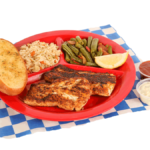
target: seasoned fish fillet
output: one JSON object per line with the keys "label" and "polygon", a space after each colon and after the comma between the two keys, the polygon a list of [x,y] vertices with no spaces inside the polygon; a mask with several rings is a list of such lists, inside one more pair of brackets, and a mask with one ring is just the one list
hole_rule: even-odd
{"label": "seasoned fish fillet", "polygon": [[44,77],[45,81],[52,83],[57,79],[66,78],[79,77],[83,77],[87,79],[90,83],[90,86],[92,91],[92,95],[109,96],[110,96],[115,86],[116,82],[116,76],[112,74],[106,73],[96,73],[88,71],[86,71],[74,70],[66,67],[66,66],[59,65],[52,70],[44,74]]}
{"label": "seasoned fish fillet", "polygon": [[66,110],[73,110],[80,111],[87,102],[90,97],[91,93],[90,84],[88,80],[84,78],[79,77],[76,77],[72,78],[68,78],[70,79],[63,78],[55,80],[52,84],[48,83],[40,83],[33,85],[31,85],[30,89],[27,94],[23,101],[27,104],[33,106],[57,106]]}

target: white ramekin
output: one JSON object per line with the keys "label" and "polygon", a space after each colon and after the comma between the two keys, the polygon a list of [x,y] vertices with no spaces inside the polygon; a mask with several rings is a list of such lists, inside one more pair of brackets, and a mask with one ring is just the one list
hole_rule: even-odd
{"label": "white ramekin", "polygon": [[140,96],[140,98],[142,102],[147,104],[150,105],[150,97],[144,95],[140,93],[139,88],[139,86],[145,82],[150,82],[150,78],[146,78],[146,79],[141,80],[137,83],[136,88],[137,91]]}

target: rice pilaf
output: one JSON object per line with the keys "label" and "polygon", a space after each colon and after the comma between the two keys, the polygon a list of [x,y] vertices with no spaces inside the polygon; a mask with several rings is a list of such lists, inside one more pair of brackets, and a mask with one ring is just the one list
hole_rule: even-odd
{"label": "rice pilaf", "polygon": [[58,46],[56,44],[52,43],[48,44],[50,43],[41,42],[38,40],[31,43],[26,44],[20,47],[20,54],[24,60],[25,61],[28,72],[28,73],[37,72],[41,70],[54,65],[58,63],[60,59],[61,50],[58,50]]}

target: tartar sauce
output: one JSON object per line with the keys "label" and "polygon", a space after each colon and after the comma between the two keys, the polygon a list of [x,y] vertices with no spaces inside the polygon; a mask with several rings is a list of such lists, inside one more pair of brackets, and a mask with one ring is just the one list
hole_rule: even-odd
{"label": "tartar sauce", "polygon": [[150,82],[145,82],[139,86],[139,90],[141,98],[141,100],[145,103],[150,105]]}

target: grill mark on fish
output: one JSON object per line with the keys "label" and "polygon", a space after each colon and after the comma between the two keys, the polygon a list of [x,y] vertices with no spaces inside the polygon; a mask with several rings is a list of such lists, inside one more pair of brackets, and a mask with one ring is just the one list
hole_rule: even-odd
{"label": "grill mark on fish", "polygon": [[52,70],[44,74],[44,78],[46,81],[51,83],[57,79],[64,78],[81,77],[83,77],[87,79],[90,83],[92,91],[92,95],[93,95],[97,94],[95,95],[109,96],[112,92],[115,86],[116,82],[116,76],[112,74],[106,73],[95,73],[90,71],[86,71],[74,70],[62,65],[59,65]]}
{"label": "grill mark on fish", "polygon": [[[115,77],[108,73],[96,73],[89,71],[84,71],[74,70],[61,65],[58,65],[58,66],[54,68],[54,69],[49,72],[45,73],[45,76],[48,76],[50,72],[52,72],[57,76],[53,76],[53,78],[54,80],[60,78],[62,78],[62,76],[68,78],[79,76],[80,77],[84,77],[90,81],[90,82],[95,83],[100,82],[98,83],[106,84],[108,81],[112,83],[116,83],[116,79]],[[60,76],[59,74],[60,72]]]}
{"label": "grill mark on fish", "polygon": [[[90,84],[88,80],[84,78],[79,77],[75,77],[73,78],[68,78],[70,79],[63,78],[55,80],[52,84],[48,83],[39,83],[31,85],[30,89],[27,94],[23,101],[25,103],[32,106],[57,106],[64,109],[69,110],[73,110],[80,111],[90,98],[91,94]],[[65,85],[69,85],[69,87],[67,86]]]}

